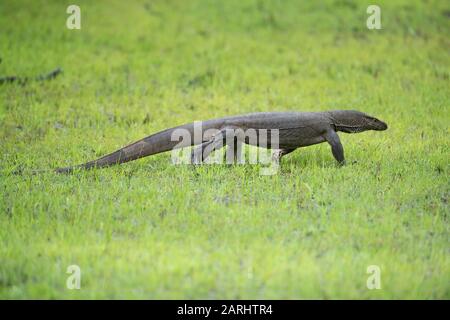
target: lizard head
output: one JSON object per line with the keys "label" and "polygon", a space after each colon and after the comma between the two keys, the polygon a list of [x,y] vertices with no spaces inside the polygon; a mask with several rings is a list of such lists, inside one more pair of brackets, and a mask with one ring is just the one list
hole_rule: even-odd
{"label": "lizard head", "polygon": [[338,110],[334,111],[329,112],[331,120],[336,128],[336,131],[340,131],[348,133],[356,133],[365,131],[370,130],[382,131],[387,129],[388,127],[386,123],[374,117],[368,115],[362,112],[357,111],[353,110]]}

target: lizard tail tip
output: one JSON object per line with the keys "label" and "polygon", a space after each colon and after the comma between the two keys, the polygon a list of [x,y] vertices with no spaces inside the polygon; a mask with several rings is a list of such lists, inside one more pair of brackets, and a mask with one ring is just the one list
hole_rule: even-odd
{"label": "lizard tail tip", "polygon": [[59,174],[66,174],[71,173],[73,172],[73,168],[71,167],[66,167],[64,168],[56,168],[54,171]]}

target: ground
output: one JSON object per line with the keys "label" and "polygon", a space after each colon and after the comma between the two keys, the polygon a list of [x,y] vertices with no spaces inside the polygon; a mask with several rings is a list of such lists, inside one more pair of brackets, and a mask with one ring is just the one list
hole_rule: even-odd
{"label": "ground", "polygon": [[[0,298],[119,298],[158,299],[164,298],[331,299],[344,298],[367,299],[450,299],[449,212],[449,139],[450,7],[447,1],[376,1],[381,9],[382,30],[369,30],[366,26],[368,1],[194,1],[8,1],[0,2],[0,76],[12,75],[35,76],[61,66],[63,73],[52,81],[0,85],[0,135],[2,152],[0,156]],[[389,130],[380,132],[371,131],[354,135],[340,133],[348,164],[339,168],[326,144],[301,149],[285,157],[278,175],[263,176],[256,165],[214,165],[198,167],[171,164],[170,152],[115,167],[61,176],[50,172],[32,175],[29,170],[53,168],[86,162],[157,131],[191,121],[258,111],[319,111],[334,109],[358,109],[388,122]],[[67,6],[76,2],[81,7],[81,30],[66,29]],[[81,271],[80,290],[67,289],[68,266],[77,265]],[[381,288],[370,290],[366,285],[372,267],[380,269]]]}

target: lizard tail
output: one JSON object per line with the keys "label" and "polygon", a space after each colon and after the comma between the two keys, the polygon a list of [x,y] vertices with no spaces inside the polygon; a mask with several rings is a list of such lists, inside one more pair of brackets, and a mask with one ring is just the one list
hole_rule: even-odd
{"label": "lizard tail", "polygon": [[[54,169],[58,173],[72,173],[74,170],[83,169],[102,168],[135,160],[144,157],[172,150],[198,144],[202,142],[201,135],[199,139],[194,133],[194,124],[192,123],[159,132],[142,139],[104,156],[98,159],[82,164],[74,166]],[[189,139],[185,139],[185,133],[190,135]],[[180,134],[174,131],[179,129]],[[206,126],[206,128],[211,127],[211,126]]]}

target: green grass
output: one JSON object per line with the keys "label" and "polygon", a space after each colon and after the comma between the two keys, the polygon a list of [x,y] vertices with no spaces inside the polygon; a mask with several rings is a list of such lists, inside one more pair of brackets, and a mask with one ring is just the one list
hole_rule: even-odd
{"label": "green grass", "polygon": [[[450,299],[449,214],[449,138],[450,6],[446,1],[377,1],[382,11],[382,30],[366,29],[366,8],[371,2],[343,0],[339,1],[76,1],[81,7],[81,30],[68,30],[65,26],[67,6],[75,1],[8,1],[0,2],[0,75],[37,75],[61,65],[65,72],[53,81],[0,86],[1,191],[0,212],[0,298],[290,298]],[[256,111],[318,111],[332,109],[358,109],[387,121],[390,130],[352,135],[340,134],[349,166],[337,167],[327,144],[301,149],[283,159],[282,169],[276,176],[261,176],[257,166],[173,166],[167,153],[115,167],[70,175],[42,174],[11,174],[16,169],[52,168],[85,162],[167,127],[198,120]],[[66,289],[67,266],[77,264],[82,271],[81,290]],[[367,266],[378,265],[381,269],[381,290],[367,290]]]}

